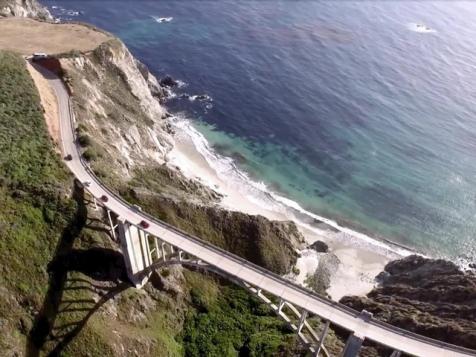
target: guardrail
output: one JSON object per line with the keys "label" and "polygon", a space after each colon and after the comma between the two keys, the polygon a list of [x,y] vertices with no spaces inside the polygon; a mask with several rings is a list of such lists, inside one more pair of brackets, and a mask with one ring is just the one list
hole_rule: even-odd
{"label": "guardrail", "polygon": [[[211,250],[250,268],[261,274],[265,275],[270,278],[293,289],[305,294],[331,307],[339,310],[355,318],[359,316],[359,312],[345,305],[319,295],[311,290],[288,280],[279,275],[234,254],[221,248],[217,247],[206,241],[181,230],[143,211],[134,210],[131,204],[124,199],[118,194],[110,189],[102,183],[82,156],[81,151],[78,144],[71,98],[68,95],[68,104],[70,115],[70,122],[73,133],[74,145],[77,150],[80,162],[96,183],[113,197],[117,200],[140,216],[153,222],[158,225],[186,238],[203,247]],[[450,350],[476,356],[476,350],[472,350],[467,348],[451,344],[414,333],[378,320],[370,319],[367,323],[387,330],[402,336],[406,336],[418,341]],[[377,340],[372,340],[375,342],[385,346],[385,344]],[[339,326],[349,331],[346,326]],[[188,253],[193,255],[193,251]],[[334,325],[338,325],[333,322],[331,321]]]}

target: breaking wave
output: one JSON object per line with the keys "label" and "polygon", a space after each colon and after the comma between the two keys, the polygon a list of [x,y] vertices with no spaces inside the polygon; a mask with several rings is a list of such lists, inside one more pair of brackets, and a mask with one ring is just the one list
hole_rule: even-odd
{"label": "breaking wave", "polygon": [[423,24],[419,23],[408,23],[407,26],[408,29],[415,32],[422,33],[436,33],[437,31]]}
{"label": "breaking wave", "polygon": [[204,158],[220,179],[245,196],[255,204],[264,209],[283,214],[300,225],[319,234],[338,241],[349,242],[356,246],[369,248],[392,258],[396,258],[409,255],[413,253],[411,249],[389,241],[385,242],[343,226],[331,219],[326,218],[305,210],[296,202],[272,191],[265,183],[252,180],[247,173],[239,169],[232,158],[226,157],[216,152],[210,145],[206,139],[193,125],[191,121],[177,115],[173,120],[173,124],[177,132],[187,136],[191,141],[196,149]]}

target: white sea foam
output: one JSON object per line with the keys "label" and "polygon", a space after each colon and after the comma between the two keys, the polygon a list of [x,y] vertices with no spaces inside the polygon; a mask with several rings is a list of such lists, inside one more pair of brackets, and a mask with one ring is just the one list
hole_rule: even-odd
{"label": "white sea foam", "polygon": [[163,17],[151,16],[156,22],[161,23],[167,23],[172,21],[173,19],[173,17]]}
{"label": "white sea foam", "polygon": [[423,33],[436,33],[437,31],[423,24],[419,23],[408,23],[407,26],[408,29],[414,32]]}
{"label": "white sea foam", "polygon": [[[402,247],[375,239],[364,234],[342,226],[333,220],[315,214],[304,209],[296,202],[271,191],[264,182],[257,182],[251,179],[248,174],[237,168],[233,159],[219,154],[212,149],[204,136],[197,130],[193,126],[189,120],[178,117],[174,121],[177,131],[183,133],[189,137],[198,152],[204,157],[208,164],[215,172],[218,177],[228,185],[242,194],[253,203],[265,210],[275,212],[296,221],[299,225],[320,235],[324,235],[331,239],[336,239],[343,242],[350,242],[354,245],[369,248],[373,251],[394,258],[411,254],[412,252]],[[322,222],[335,230],[315,227],[312,223],[315,220]]]}
{"label": "white sea foam", "polygon": [[57,16],[59,17],[55,18],[55,22],[59,22],[62,20],[71,21],[73,17],[76,17],[82,14],[82,13],[83,12],[72,9],[67,9],[60,6],[51,6],[51,10],[55,10],[54,15],[59,15]]}
{"label": "white sea foam", "polygon": [[193,102],[197,100],[202,101],[213,101],[213,99],[209,96],[206,94],[202,94],[204,95],[188,95],[188,99]]}
{"label": "white sea foam", "polygon": [[176,80],[177,84],[178,89],[179,88],[182,88],[187,86],[187,83],[181,80]]}

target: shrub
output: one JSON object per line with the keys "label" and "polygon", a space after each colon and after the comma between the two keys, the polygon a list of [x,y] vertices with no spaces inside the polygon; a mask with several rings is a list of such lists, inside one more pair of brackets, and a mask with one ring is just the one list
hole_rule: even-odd
{"label": "shrub", "polygon": [[88,161],[93,161],[97,159],[98,158],[98,154],[95,148],[91,147],[90,147],[83,153],[83,157]]}
{"label": "shrub", "polygon": [[83,147],[91,146],[92,144],[92,139],[86,134],[81,134],[78,138],[78,143]]}

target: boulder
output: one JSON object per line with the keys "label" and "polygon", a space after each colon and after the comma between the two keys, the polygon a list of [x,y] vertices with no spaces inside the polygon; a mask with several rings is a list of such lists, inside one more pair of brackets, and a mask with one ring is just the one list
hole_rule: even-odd
{"label": "boulder", "polygon": [[168,75],[166,76],[160,80],[160,85],[166,87],[173,87],[178,85],[178,82],[170,76]]}
{"label": "boulder", "polygon": [[321,241],[318,240],[311,244],[310,247],[312,249],[319,253],[326,253],[329,251],[329,247],[328,246],[325,242]]}

